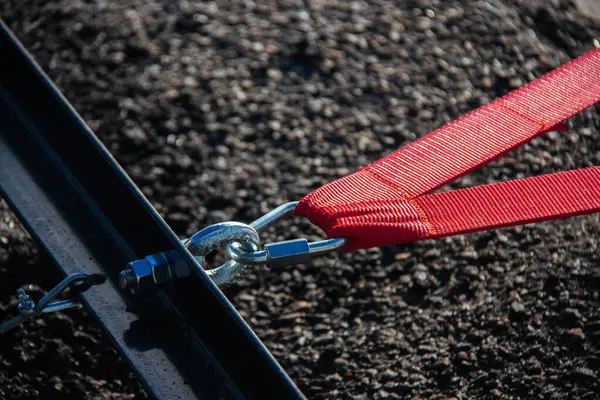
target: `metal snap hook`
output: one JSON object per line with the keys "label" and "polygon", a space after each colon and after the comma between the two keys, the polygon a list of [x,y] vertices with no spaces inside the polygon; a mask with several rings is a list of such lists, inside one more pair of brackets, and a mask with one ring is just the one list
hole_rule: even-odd
{"label": "metal snap hook", "polygon": [[[188,239],[183,240],[184,245],[194,257],[197,262],[193,268],[200,267],[220,288],[224,288],[247,274],[249,264],[231,260],[214,269],[204,270],[205,260],[204,256],[210,252],[228,244],[238,243],[241,249],[250,252],[254,252],[260,249],[260,239],[257,231],[249,225],[237,222],[225,222],[209,226],[193,235]],[[122,289],[128,289],[133,293],[162,289],[176,279],[191,275],[191,270],[179,252],[172,250],[151,255],[135,261],[128,263],[126,268],[120,273],[119,280]]]}
{"label": "metal snap hook", "polygon": [[[249,251],[236,243],[230,244],[228,247],[229,254],[232,259],[244,264],[265,264],[272,268],[282,267],[309,262],[312,258],[338,250],[346,244],[346,240],[343,238],[328,239],[315,242],[309,242],[305,239],[301,238],[279,242],[265,244],[265,250],[257,251]],[[267,228],[286,216],[291,215],[299,202],[289,202],[274,209],[269,212],[250,224],[253,227],[259,232]]]}
{"label": "metal snap hook", "polygon": [[[342,237],[313,242],[303,239],[297,239],[266,244],[263,251],[260,247],[259,232],[267,228],[282,218],[292,214],[298,202],[290,202],[274,209],[256,220],[249,225],[237,222],[227,222],[211,225],[198,232],[188,239],[181,240],[197,261],[193,268],[201,268],[221,289],[245,276],[251,265],[264,264],[272,268],[281,267],[308,262],[313,258],[342,248],[346,242]],[[121,272],[119,278],[122,289],[129,289],[132,293],[163,288],[175,280],[189,276],[192,270],[179,253],[174,250],[151,255],[129,263]],[[208,270],[204,268],[206,254],[223,246],[227,246],[230,260],[217,268]]]}

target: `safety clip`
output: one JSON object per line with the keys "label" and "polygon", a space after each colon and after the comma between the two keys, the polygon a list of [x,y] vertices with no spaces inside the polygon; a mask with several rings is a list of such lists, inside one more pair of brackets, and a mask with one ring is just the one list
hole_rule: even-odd
{"label": "safety clip", "polygon": [[40,315],[72,308],[79,306],[80,302],[76,299],[72,298],[61,300],[54,300],[59,296],[68,290],[72,297],[87,290],[92,286],[104,283],[106,279],[104,275],[98,274],[75,273],[68,276],[50,291],[36,304],[26,292],[21,288],[17,289],[18,305],[19,314],[0,325],[0,334],[18,326],[24,322]]}

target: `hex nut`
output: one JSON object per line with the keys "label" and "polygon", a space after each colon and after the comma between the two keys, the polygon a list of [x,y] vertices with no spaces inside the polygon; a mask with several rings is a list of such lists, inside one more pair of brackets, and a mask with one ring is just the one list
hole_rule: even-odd
{"label": "hex nut", "polygon": [[158,253],[145,257],[150,266],[152,273],[154,282],[153,283],[157,289],[163,286],[172,280],[172,273],[171,268],[167,259],[163,253]]}
{"label": "hex nut", "polygon": [[149,262],[145,258],[128,263],[128,267],[133,271],[135,278],[136,284],[130,289],[134,292],[138,291],[151,290],[155,285],[154,278],[151,266]]}
{"label": "hex nut", "polygon": [[307,239],[295,239],[291,240],[264,245],[269,258],[269,267],[272,268],[284,267],[289,265],[302,264],[310,261],[310,248]]}
{"label": "hex nut", "polygon": [[167,259],[171,267],[171,271],[173,275],[173,279],[183,278],[189,276],[191,273],[191,269],[186,261],[180,254],[178,251],[174,250],[167,253]]}

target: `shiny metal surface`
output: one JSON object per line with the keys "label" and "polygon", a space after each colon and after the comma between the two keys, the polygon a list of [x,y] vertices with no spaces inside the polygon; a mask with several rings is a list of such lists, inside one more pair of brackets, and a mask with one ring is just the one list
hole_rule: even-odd
{"label": "shiny metal surface", "polygon": [[310,251],[307,239],[294,239],[286,241],[273,243],[265,245],[265,250],[267,254],[269,267],[275,268],[304,263],[309,262],[311,258],[309,254]]}
{"label": "shiny metal surface", "polygon": [[177,251],[170,251],[149,255],[142,259],[127,263],[126,268],[119,273],[119,284],[122,289],[128,289],[133,293],[140,291],[149,291],[163,288],[175,279],[189,276],[191,271],[180,255]]}
{"label": "shiny metal surface", "polygon": [[187,249],[195,256],[203,256],[213,250],[230,243],[237,242],[244,244],[254,243],[255,242],[259,243],[259,237],[257,231],[249,225],[237,222],[225,222],[212,225],[205,228],[190,237],[184,244]]}
{"label": "shiny metal surface", "polygon": [[[148,256],[143,259],[138,260],[128,263],[128,268],[121,272],[119,278],[119,282],[122,288],[129,288],[133,294],[139,291],[145,291],[152,290],[156,287],[164,283],[168,283],[172,278],[168,262],[164,253],[159,253]],[[159,273],[155,275],[155,270],[164,270],[169,272],[163,274]]]}
{"label": "shiny metal surface", "polygon": [[[337,238],[309,243],[304,239],[295,240],[273,243],[265,245],[265,250],[257,251],[248,251],[238,244],[234,243],[228,246],[228,251],[231,258],[240,263],[248,265],[266,264],[270,267],[274,268],[308,262],[313,257],[322,255],[342,248],[345,244],[345,239],[341,238]],[[278,207],[256,220],[249,225],[253,227],[259,232],[267,228],[286,216],[291,215],[299,202],[289,202]],[[305,241],[307,246],[300,249],[301,241]]]}
{"label": "shiny metal surface", "polygon": [[[177,261],[181,258],[175,250],[151,255],[139,260],[128,263],[125,269],[120,272],[119,283],[123,289],[128,289],[133,293],[161,289],[174,280],[190,275],[191,272],[187,265]],[[192,254],[197,262],[197,267],[204,269],[205,261],[204,256],[210,252],[231,243],[238,243],[241,249],[248,252],[259,250],[260,240],[257,231],[251,226],[237,222],[225,222],[209,226],[198,232],[188,239],[183,240],[185,246]],[[217,268],[204,270],[207,274],[221,289],[243,277],[248,271],[248,265],[234,260],[230,260]]]}
{"label": "shiny metal surface", "polygon": [[318,256],[329,253],[329,252],[336,251],[342,248],[346,243],[346,239],[342,238],[335,238],[309,243],[310,252],[311,256]]}
{"label": "shiny metal surface", "polygon": [[249,225],[254,228],[259,232],[267,228],[284,217],[294,213],[293,212],[298,204],[298,200],[294,202],[289,202],[279,206],[259,218]]}
{"label": "shiny metal surface", "polygon": [[[185,242],[185,246],[195,257],[200,267],[204,268],[204,256],[210,252],[228,244],[234,243],[239,243],[241,248],[250,251],[258,250],[260,245],[260,239],[257,231],[252,226],[236,222],[226,222],[217,224],[207,227],[195,234]],[[234,260],[230,260],[217,268],[205,270],[208,276],[221,288],[225,287],[245,276],[248,272],[248,265]]]}
{"label": "shiny metal surface", "polygon": [[22,323],[30,318],[34,312],[35,306],[34,302],[26,293],[23,289],[18,289],[17,292],[18,302],[18,306],[19,314],[0,325],[0,334],[5,332],[18,326]]}
{"label": "shiny metal surface", "polygon": [[[260,250],[259,232],[269,227],[281,219],[293,213],[298,202],[289,202],[278,207],[254,221],[249,225],[237,222],[227,222],[211,225],[182,241],[184,245],[192,254],[197,262],[196,268],[201,268],[220,288],[224,288],[247,274],[251,265],[265,264],[272,268],[278,268],[308,262],[313,258],[339,249],[345,245],[345,239],[331,239],[310,243],[305,239],[297,239],[267,244],[264,250]],[[172,259],[171,252],[162,252],[128,263],[126,268],[120,273],[119,280],[121,287],[134,292],[160,289],[175,279],[190,275],[189,267],[183,264],[179,270]],[[216,269],[205,269],[205,254],[226,245],[231,259]]]}
{"label": "shiny metal surface", "polygon": [[[289,262],[285,263],[283,256],[279,255],[279,259],[277,265],[273,265],[271,257],[266,249],[271,246],[287,242],[278,242],[265,245],[265,250],[250,252],[244,250],[238,245],[234,243],[228,247],[229,254],[232,259],[242,263],[250,265],[259,264],[266,264],[272,267],[276,267],[295,264],[291,259],[292,255],[291,253]],[[314,242],[308,242],[308,259],[338,250],[344,246],[346,241],[343,237]]]}
{"label": "shiny metal surface", "polygon": [[56,301],[49,304],[44,308],[40,311],[45,314],[53,312],[61,311],[77,307],[81,304],[77,301],[69,299],[65,299],[67,300]]}

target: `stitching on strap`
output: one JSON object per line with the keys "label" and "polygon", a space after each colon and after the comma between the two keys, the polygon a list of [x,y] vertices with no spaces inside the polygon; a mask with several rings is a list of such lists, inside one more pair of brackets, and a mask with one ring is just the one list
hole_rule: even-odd
{"label": "stitching on strap", "polygon": [[400,192],[401,196],[405,198],[419,216],[422,223],[426,226],[428,234],[431,236],[435,236],[437,235],[436,231],[426,213],[419,205],[416,201],[407,194],[397,185],[390,181],[382,177],[375,172],[371,170],[370,166],[360,170],[367,173],[374,178],[392,189]]}
{"label": "stitching on strap", "polygon": [[498,100],[497,105],[531,122],[538,124],[540,124],[542,130],[546,130],[547,129],[547,125],[543,120],[539,121],[532,118],[520,112],[515,110],[499,101]]}

